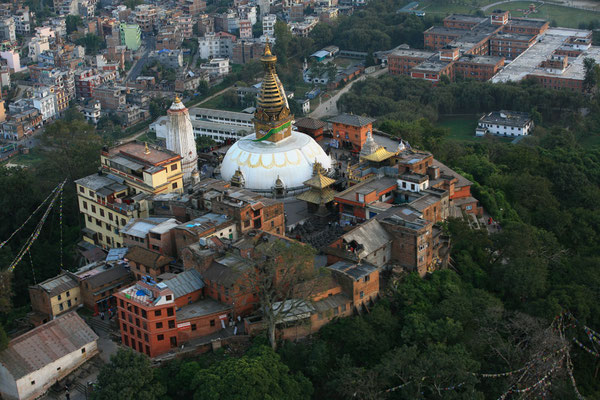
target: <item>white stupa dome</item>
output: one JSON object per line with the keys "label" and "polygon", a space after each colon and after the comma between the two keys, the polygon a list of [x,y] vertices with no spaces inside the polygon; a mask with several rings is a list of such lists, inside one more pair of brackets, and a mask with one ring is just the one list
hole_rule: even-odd
{"label": "white stupa dome", "polygon": [[276,143],[268,141],[254,142],[255,134],[249,135],[232,145],[226,154],[221,165],[221,176],[223,180],[230,181],[235,172],[239,168],[245,180],[245,188],[252,190],[271,190],[279,177],[287,190],[303,187],[303,182],[309,179],[313,173],[313,165],[317,160],[327,171],[332,165],[331,159],[317,143],[310,136],[293,130],[290,136]]}

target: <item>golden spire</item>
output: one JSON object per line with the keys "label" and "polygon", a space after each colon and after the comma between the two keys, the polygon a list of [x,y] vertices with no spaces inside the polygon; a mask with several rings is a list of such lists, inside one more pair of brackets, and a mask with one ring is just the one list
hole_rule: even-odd
{"label": "golden spire", "polygon": [[181,101],[177,94],[175,96],[174,103],[179,104],[177,103],[181,103]]}
{"label": "golden spire", "polygon": [[144,154],[150,154],[150,150],[149,149],[148,144],[149,143],[145,142],[145,147]]}
{"label": "golden spire", "polygon": [[274,120],[278,119],[283,109],[287,107],[285,100],[282,93],[276,71],[276,66],[277,57],[272,54],[269,43],[267,42],[264,53],[261,59],[265,69],[265,75],[261,86],[261,90],[259,94],[257,111],[262,111],[267,115],[269,120]]}

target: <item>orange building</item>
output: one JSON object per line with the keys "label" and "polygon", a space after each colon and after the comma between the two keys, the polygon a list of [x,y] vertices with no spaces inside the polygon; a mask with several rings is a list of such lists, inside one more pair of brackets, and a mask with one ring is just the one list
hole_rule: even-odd
{"label": "orange building", "polygon": [[353,150],[354,151],[360,151],[367,138],[367,133],[372,131],[372,123],[376,120],[372,118],[348,114],[341,114],[329,120],[333,126],[333,138],[339,141],[342,146]]}

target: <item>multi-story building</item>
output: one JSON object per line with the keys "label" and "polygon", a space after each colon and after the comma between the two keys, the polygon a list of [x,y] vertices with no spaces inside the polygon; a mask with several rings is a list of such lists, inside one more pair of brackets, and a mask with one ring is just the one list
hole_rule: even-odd
{"label": "multi-story building", "polygon": [[180,224],[175,218],[163,218],[151,217],[141,219],[137,218],[130,220],[126,226],[121,229],[121,233],[123,237],[123,242],[125,247],[138,246],[152,250],[172,257],[176,255],[174,234],[173,229]]}
{"label": "multi-story building", "polygon": [[266,36],[273,38],[274,36],[274,30],[277,19],[276,15],[272,14],[269,14],[264,16],[262,20],[263,30],[263,34]]}
{"label": "multi-story building", "polygon": [[0,40],[4,41],[4,40],[12,42],[16,41],[16,27],[14,19],[11,17],[0,18]]}
{"label": "multi-story building", "polygon": [[187,15],[177,17],[177,26],[180,33],[183,39],[189,39],[193,37],[193,31],[195,20],[191,16]]}
{"label": "multi-story building", "polygon": [[181,10],[186,14],[191,17],[195,18],[206,9],[206,2],[203,0],[181,0]]}
{"label": "multi-story building", "polygon": [[152,51],[149,55],[149,59],[158,61],[162,65],[167,68],[180,69],[183,65],[183,53],[181,49],[174,50],[162,49],[163,50]]}
{"label": "multi-story building", "polygon": [[35,37],[31,39],[28,45],[29,51],[29,56],[33,62],[37,62],[39,56],[42,52],[50,50],[48,37]]}
{"label": "multi-story building", "polygon": [[242,39],[250,39],[253,37],[252,30],[252,25],[250,21],[248,20],[240,20],[239,25],[239,38]]}
{"label": "multi-story building", "polygon": [[98,101],[101,105],[101,109],[111,110],[115,110],[122,106],[126,105],[126,94],[124,88],[116,86],[110,85],[103,85],[95,88],[92,95],[92,99]]}
{"label": "multi-story building", "polygon": [[82,304],[78,280],[66,272],[35,285],[29,287],[29,295],[33,311],[39,314],[41,324],[45,323],[69,311],[73,310]]}
{"label": "multi-story building", "polygon": [[2,135],[5,139],[16,140],[20,140],[33,133],[34,130],[41,127],[42,121],[42,117],[39,111],[33,107],[17,113],[11,114],[9,121],[2,123]]}
{"label": "multi-story building", "polygon": [[199,272],[192,269],[184,272],[171,279],[156,283],[152,280],[145,279],[121,291],[115,295],[118,300],[118,312],[122,341],[124,345],[151,357],[155,357],[166,352],[182,343],[194,338],[211,334],[220,330],[225,326],[221,321],[226,319],[232,308],[211,299],[202,299],[202,290],[205,286]]}
{"label": "multi-story building", "polygon": [[136,24],[140,27],[141,31],[145,32],[149,32],[153,31],[156,19],[157,19],[157,11],[155,7],[151,5],[145,4],[140,4],[135,7],[134,14],[134,20]]}
{"label": "multi-story building", "polygon": [[100,101],[95,101],[90,105],[82,108],[82,112],[86,120],[90,123],[96,125],[101,117],[101,113],[102,107]]}
{"label": "multi-story building", "polygon": [[537,35],[527,35],[511,33],[505,33],[499,32],[490,39],[490,55],[501,57],[511,60],[517,57],[532,46],[536,41]]}
{"label": "multi-story building", "polygon": [[412,68],[420,64],[436,54],[432,51],[406,48],[404,49],[398,49],[389,54],[388,55],[388,69],[389,73],[397,75],[403,74],[404,75],[410,75]]}
{"label": "multi-story building", "polygon": [[172,257],[153,250],[135,245],[129,247],[126,256],[131,270],[137,280],[141,280],[144,277],[150,277],[153,279],[158,281],[163,274],[168,273],[179,272],[181,268],[174,266],[175,259]]}
{"label": "multi-story building", "polygon": [[115,81],[118,76],[118,70],[100,71],[91,68],[89,69],[76,71],[74,77],[76,93],[77,97],[82,97],[87,99],[92,98],[95,88],[105,83]]}
{"label": "multi-story building", "polygon": [[200,37],[204,36],[208,33],[213,33],[215,32],[214,27],[214,19],[208,15],[206,14],[201,14],[198,18],[198,33]]}
{"label": "multi-story building", "polygon": [[106,247],[119,247],[124,242],[119,232],[131,218],[148,218],[148,207],[147,196],[160,193],[179,192],[183,190],[181,163],[181,156],[160,147],[150,146],[137,142],[131,142],[105,149],[101,153],[101,173],[76,180],[79,208],[85,219],[84,240]]}
{"label": "multi-story building", "polygon": [[141,45],[141,33],[140,26],[136,24],[130,24],[122,23],[119,25],[119,29],[121,44],[122,45],[126,46],[128,50],[136,51]]}
{"label": "multi-story building", "polygon": [[107,311],[112,307],[116,306],[114,294],[123,288],[129,286],[134,278],[133,274],[125,262],[119,260],[112,262],[105,261],[95,262],[82,267],[74,273],[70,274],[79,281],[80,292],[83,305],[88,309],[94,312],[94,315]]}
{"label": "multi-story building", "polygon": [[232,52],[232,63],[237,64],[244,64],[250,61],[254,61],[259,60],[264,52],[264,44],[259,41],[239,40],[234,46]]}
{"label": "multi-story building", "polygon": [[31,25],[30,12],[27,6],[25,9],[17,11],[13,16],[15,23],[15,32],[20,35],[27,36],[31,33]]}
{"label": "multi-story building", "polygon": [[41,114],[43,123],[47,122],[55,117],[57,113],[56,106],[56,97],[53,89],[46,86],[41,86],[34,89],[34,96],[32,99],[32,103],[33,107],[37,109]]}
{"label": "multi-story building", "polygon": [[216,33],[208,33],[203,37],[198,38],[199,48],[198,50],[200,58],[204,59],[221,58],[230,58],[233,53],[233,46],[236,40],[235,36],[222,32],[218,32]]}
{"label": "multi-story building", "polygon": [[20,62],[20,57],[19,53],[18,53],[13,50],[9,50],[5,51],[0,51],[0,58],[4,59],[5,60],[7,65],[11,72],[18,72],[22,70]]}
{"label": "multi-story building", "polygon": [[488,81],[501,70],[504,65],[504,58],[497,56],[478,56],[464,55],[453,63],[453,77],[459,77],[468,78],[480,81]]}

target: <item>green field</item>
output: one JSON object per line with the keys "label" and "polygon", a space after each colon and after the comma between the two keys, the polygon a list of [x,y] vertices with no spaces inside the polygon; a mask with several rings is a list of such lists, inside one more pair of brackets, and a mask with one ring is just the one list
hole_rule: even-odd
{"label": "green field", "polygon": [[477,125],[478,116],[471,116],[449,117],[443,118],[443,117],[438,121],[438,125],[445,128],[448,128],[450,132],[446,140],[461,141],[465,141],[474,142],[479,140],[480,138],[475,137],[475,129]]}
{"label": "green field", "polygon": [[240,106],[236,107],[231,107],[226,105],[225,97],[227,93],[226,91],[220,95],[198,105],[205,108],[215,109],[238,112],[242,110],[247,107]]}
{"label": "green field", "polygon": [[[510,11],[512,16],[517,17],[521,17],[526,16],[530,18],[543,19],[562,27],[577,28],[581,22],[588,23],[594,20],[600,20],[600,12],[578,9],[533,1],[512,1],[514,2],[505,3],[498,5],[498,8]],[[468,2],[458,3],[423,1],[418,9],[430,14],[440,14],[445,15],[455,13],[460,13],[473,14],[483,6],[494,3],[494,0],[476,0]],[[536,12],[525,15],[524,11],[528,10],[529,4],[535,4],[537,8]],[[488,9],[485,14],[489,14],[492,9]]]}
{"label": "green field", "polygon": [[44,158],[40,151],[34,148],[29,150],[29,154],[19,154],[7,160],[5,163],[14,164],[26,167],[30,167],[35,166],[41,162]]}

